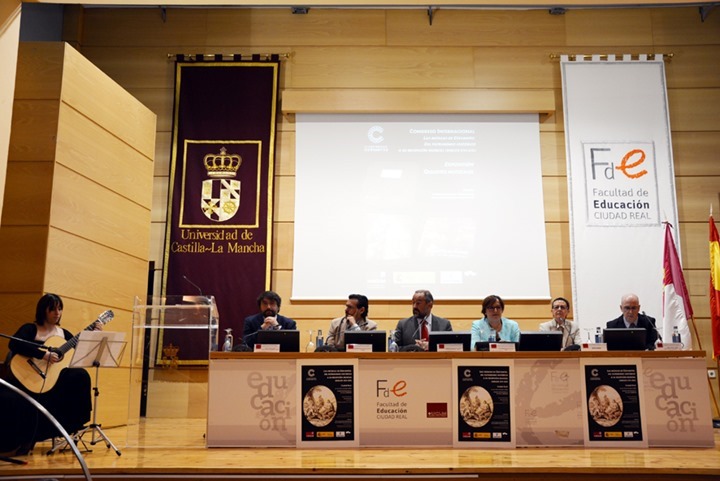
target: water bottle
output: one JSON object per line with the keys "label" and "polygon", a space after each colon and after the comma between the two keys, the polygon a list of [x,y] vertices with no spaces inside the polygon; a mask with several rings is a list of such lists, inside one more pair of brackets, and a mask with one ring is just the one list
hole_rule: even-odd
{"label": "water bottle", "polygon": [[222,347],[222,351],[228,352],[232,351],[233,347],[233,338],[232,333],[231,335],[232,330],[231,328],[227,328],[226,330],[225,328],[226,334],[225,339]]}
{"label": "water bottle", "polygon": [[681,342],[681,336],[680,334],[677,326],[673,326],[672,337],[672,342],[680,344]]}
{"label": "water bottle", "polygon": [[388,339],[388,352],[398,352],[399,349],[394,337],[395,332],[393,331],[392,330],[391,334]]}
{"label": "water bottle", "polygon": [[315,345],[312,339],[313,331],[309,329],[309,341],[305,348],[306,353],[307,352],[314,352],[315,350]]}
{"label": "water bottle", "polygon": [[319,348],[323,346],[324,341],[322,333],[322,330],[318,330],[318,332],[316,340],[316,348]]}
{"label": "water bottle", "polygon": [[488,337],[488,342],[493,343],[497,342],[496,341],[496,332],[493,330],[492,329]]}
{"label": "water bottle", "polygon": [[602,343],[603,341],[602,331],[600,327],[598,327],[596,328],[595,339],[595,343],[598,344]]}

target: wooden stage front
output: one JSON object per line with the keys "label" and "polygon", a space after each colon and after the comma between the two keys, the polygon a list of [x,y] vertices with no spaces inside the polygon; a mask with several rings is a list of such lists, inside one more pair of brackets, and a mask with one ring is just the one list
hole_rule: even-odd
{"label": "wooden stage front", "polygon": [[[715,430],[715,448],[592,449],[570,448],[467,449],[371,449],[217,448],[207,449],[204,441],[205,419],[155,419],[145,421],[137,446],[126,446],[126,427],[105,429],[106,434],[121,452],[120,457],[102,442],[90,447],[92,451],[82,455],[93,479],[112,480],[132,479],[136,480],[191,479],[225,480],[236,479],[252,480],[273,479],[351,479],[355,480],[390,479],[454,480],[459,479],[507,480],[606,480],[611,476],[614,481],[703,480],[720,480],[720,430]],[[29,455],[16,458],[28,462],[24,466],[0,462],[0,479],[44,480],[49,479],[85,479],[79,462],[71,450],[46,456],[50,443],[39,443]]]}

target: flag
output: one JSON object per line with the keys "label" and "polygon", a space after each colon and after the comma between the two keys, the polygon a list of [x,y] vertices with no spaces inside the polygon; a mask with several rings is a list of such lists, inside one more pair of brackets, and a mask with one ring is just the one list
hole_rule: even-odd
{"label": "flag", "polygon": [[670,224],[666,222],[663,265],[664,269],[663,288],[663,339],[666,343],[671,341],[674,327],[678,328],[685,349],[692,349],[692,339],[689,326],[689,321],[693,316],[693,312],[685,282],[680,261],[676,249],[671,230]]}
{"label": "flag", "polygon": [[710,308],[711,326],[713,346],[713,358],[716,359],[720,357],[720,243],[717,231],[712,214],[709,219],[710,234],[709,238],[710,256]]}

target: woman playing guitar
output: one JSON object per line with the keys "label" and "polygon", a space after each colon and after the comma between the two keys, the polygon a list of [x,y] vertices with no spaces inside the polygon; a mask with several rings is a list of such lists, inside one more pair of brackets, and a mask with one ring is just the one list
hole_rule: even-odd
{"label": "woman playing guitar", "polygon": [[[73,340],[73,334],[60,326],[63,309],[63,300],[57,295],[48,293],[42,296],[36,306],[35,322],[22,325],[9,343],[9,348],[13,357],[11,361],[11,382],[29,394],[46,408],[70,434],[80,429],[89,421],[92,407],[91,396],[91,379],[86,370],[79,368],[65,368],[73,354],[56,349],[49,349],[45,346]],[[5,430],[2,436],[6,443],[14,437],[19,441],[18,454],[23,454],[32,448],[36,442],[59,435],[53,425],[43,416],[35,412],[32,406],[16,394],[12,409],[15,413],[15,429]],[[102,329],[102,322],[94,322],[88,329]]]}

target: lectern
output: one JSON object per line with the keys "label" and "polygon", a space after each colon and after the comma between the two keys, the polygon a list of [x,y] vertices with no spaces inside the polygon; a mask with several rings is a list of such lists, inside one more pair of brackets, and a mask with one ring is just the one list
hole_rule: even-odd
{"label": "lectern", "polygon": [[[151,297],[146,300],[134,299],[130,368],[130,391],[127,446],[136,446],[140,430],[145,418],[158,417],[166,418],[170,424],[173,418],[186,418],[191,410],[197,409],[198,400],[205,398],[198,392],[207,390],[207,369],[210,351],[217,350],[219,318],[214,296],[168,296],[164,297]],[[145,446],[149,440],[145,438]]]}

